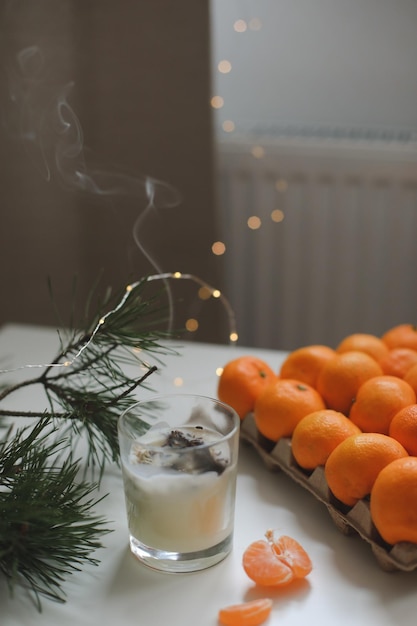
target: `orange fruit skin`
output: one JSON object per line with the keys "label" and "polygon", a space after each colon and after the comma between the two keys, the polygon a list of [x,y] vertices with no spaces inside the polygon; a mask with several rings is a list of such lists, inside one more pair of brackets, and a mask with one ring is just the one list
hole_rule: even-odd
{"label": "orange fruit skin", "polygon": [[295,578],[291,567],[275,555],[269,542],[265,540],[257,540],[249,545],[243,553],[242,564],[245,571],[249,578],[259,585],[264,586],[281,586],[289,583]]}
{"label": "orange fruit skin", "polygon": [[373,358],[378,361],[388,354],[389,350],[387,346],[381,338],[371,334],[363,333],[354,333],[347,336],[340,342],[336,348],[336,352],[340,353],[348,351],[359,351],[367,353]]}
{"label": "orange fruit skin", "polygon": [[248,412],[253,411],[256,398],[257,398],[265,386],[270,382],[276,380],[277,376],[271,367],[264,361],[254,356],[247,355],[239,357],[227,363],[224,368],[218,382],[217,394],[219,400],[232,407],[238,414],[242,420]]}
{"label": "orange fruit skin", "polygon": [[382,375],[373,378],[363,383],[357,393],[356,399],[351,408],[349,416],[352,422],[358,426],[362,431],[388,434],[391,421],[396,413],[404,407],[416,402],[416,395],[413,389],[407,382],[400,378],[394,376]]}
{"label": "orange fruit skin", "polygon": [[268,598],[264,598],[228,606],[218,611],[218,619],[219,623],[225,626],[258,626],[267,620],[271,612],[273,604],[272,600]]}
{"label": "orange fruit skin", "polygon": [[408,456],[394,461],[381,470],[372,488],[370,499],[370,513],[375,526],[383,539],[390,544],[401,542],[408,542],[417,543],[417,456]]}
{"label": "orange fruit skin", "polygon": [[255,402],[254,411],[255,424],[259,432],[268,439],[275,442],[281,438],[291,436],[296,425],[304,416],[316,410],[325,408],[324,402],[317,390],[303,382],[291,379],[278,379],[263,390]]}
{"label": "orange fruit skin", "polygon": [[410,384],[413,388],[417,397],[417,365],[413,365],[407,372],[404,377],[404,380]]}
{"label": "orange fruit skin", "polygon": [[386,355],[379,359],[379,363],[384,373],[402,378],[407,374],[411,367],[417,364],[417,351],[410,348],[402,347],[390,349]]}
{"label": "orange fruit skin", "polygon": [[385,344],[390,348],[405,347],[417,350],[417,326],[409,323],[405,323],[394,326],[384,333],[381,337]]}
{"label": "orange fruit skin", "polygon": [[410,455],[417,457],[417,404],[412,404],[405,407],[395,414],[390,424],[389,435],[401,443],[408,453]]}
{"label": "orange fruit skin", "polygon": [[288,378],[298,380],[316,388],[318,376],[324,364],[328,361],[335,355],[335,351],[327,345],[315,344],[314,345],[304,346],[291,352],[282,363],[279,373],[279,378]]}
{"label": "orange fruit skin", "polygon": [[335,447],[349,436],[361,432],[359,428],[350,419],[340,412],[335,411],[331,409],[324,409],[308,414],[298,423],[293,432],[291,440],[292,452],[297,463],[303,468],[309,470],[315,469],[316,467],[325,465],[328,457]]}
{"label": "orange fruit skin", "polygon": [[325,476],[329,489],[338,500],[349,506],[353,506],[361,499],[370,494],[374,483],[380,471],[395,459],[408,456],[407,452],[399,442],[389,436],[379,433],[361,433],[350,436],[337,446],[330,454],[325,465]]}
{"label": "orange fruit skin", "polygon": [[317,389],[322,396],[325,402],[327,407],[348,415],[353,401],[360,386],[367,380],[375,376],[382,375],[382,369],[375,359],[363,352],[353,350],[335,354],[337,355],[324,366],[319,376],[317,384]]}

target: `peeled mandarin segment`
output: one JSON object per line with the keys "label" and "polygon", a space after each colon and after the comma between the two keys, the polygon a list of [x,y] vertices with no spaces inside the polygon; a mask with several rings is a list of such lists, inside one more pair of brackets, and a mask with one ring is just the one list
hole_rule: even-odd
{"label": "peeled mandarin segment", "polygon": [[295,578],[291,568],[275,554],[269,542],[262,540],[258,540],[249,545],[243,555],[242,564],[247,575],[256,583],[263,586],[278,586],[286,584],[290,582]]}
{"label": "peeled mandarin segment", "polygon": [[271,599],[266,598],[256,600],[229,606],[219,610],[218,615],[219,622],[225,626],[257,626],[263,623],[269,616],[271,612],[273,603]]}
{"label": "peeled mandarin segment", "polygon": [[268,530],[266,534],[267,538],[270,542],[275,553],[282,561],[292,569],[295,578],[303,578],[311,572],[312,568],[312,563],[310,557],[304,549],[294,538],[284,535],[275,538],[275,531]]}

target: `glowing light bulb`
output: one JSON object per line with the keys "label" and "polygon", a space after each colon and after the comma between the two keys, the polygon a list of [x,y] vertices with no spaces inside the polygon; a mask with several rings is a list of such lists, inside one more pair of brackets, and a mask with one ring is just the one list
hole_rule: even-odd
{"label": "glowing light bulb", "polygon": [[188,331],[190,332],[194,332],[198,329],[199,325],[198,321],[197,320],[193,318],[189,318],[186,322],[185,326]]}
{"label": "glowing light bulb", "polygon": [[284,179],[278,179],[275,184],[275,186],[276,190],[280,192],[284,192],[287,190],[288,186],[288,182]]}
{"label": "glowing light bulb", "polygon": [[234,332],[230,334],[229,338],[231,342],[237,342],[238,340],[238,334],[235,332]]}
{"label": "glowing light bulb", "polygon": [[252,216],[247,220],[247,224],[250,229],[255,230],[260,228],[261,224],[261,219],[257,216]]}
{"label": "glowing light bulb", "polygon": [[224,131],[229,133],[234,131],[235,129],[235,123],[231,120],[226,120],[222,123],[222,127]]}
{"label": "glowing light bulb", "polygon": [[274,222],[278,223],[284,220],[284,213],[283,211],[279,209],[276,209],[271,212],[271,218]]}
{"label": "glowing light bulb", "polygon": [[220,298],[221,296],[221,291],[217,289],[214,289],[212,293],[212,296],[215,298]]}
{"label": "glowing light bulb", "polygon": [[173,277],[176,279],[180,279],[182,276],[181,272],[174,272]]}
{"label": "glowing light bulb", "polygon": [[230,72],[232,68],[232,67],[231,63],[227,60],[221,60],[218,64],[218,69],[220,73],[226,74]]}
{"label": "glowing light bulb", "polygon": [[233,26],[233,27],[236,32],[241,33],[245,32],[247,29],[247,24],[245,20],[241,19],[240,19],[236,21],[235,22]]}
{"label": "glowing light bulb", "polygon": [[211,290],[208,288],[204,286],[198,290],[198,297],[202,300],[208,300],[211,296]]}
{"label": "glowing light bulb", "polygon": [[224,101],[223,97],[216,95],[211,98],[211,106],[216,109],[219,109],[223,107],[224,105]]}
{"label": "glowing light bulb", "polygon": [[211,248],[214,255],[220,256],[224,254],[226,249],[226,247],[224,243],[220,241],[216,241],[218,242],[213,243],[212,248]]}
{"label": "glowing light bulb", "polygon": [[261,146],[257,145],[252,147],[251,152],[254,157],[258,159],[263,158],[265,155],[265,149]]}

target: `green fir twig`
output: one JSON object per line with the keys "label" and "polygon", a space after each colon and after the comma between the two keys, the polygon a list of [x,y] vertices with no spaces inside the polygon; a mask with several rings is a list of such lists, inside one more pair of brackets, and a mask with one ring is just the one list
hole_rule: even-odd
{"label": "green fir twig", "polygon": [[[55,439],[56,428],[52,426],[49,417],[44,417],[32,427],[27,426],[19,430],[10,441],[3,441],[0,450],[0,571],[5,577],[12,595],[17,584],[27,587],[33,595],[37,608],[41,610],[41,595],[60,602],[66,600],[62,584],[68,574],[79,570],[87,563],[97,565],[98,561],[90,554],[102,545],[98,539],[109,531],[104,525],[106,521],[92,511],[99,500],[92,497],[96,484],[76,481],[81,465],[73,460],[68,439]],[[62,462],[62,453],[66,453]]]}
{"label": "green fir twig", "polygon": [[[42,597],[65,602],[63,586],[66,576],[81,569],[87,563],[98,564],[93,554],[101,545],[99,537],[108,532],[104,519],[94,513],[94,508],[99,501],[93,497],[107,464],[120,462],[117,435],[117,421],[122,411],[137,401],[137,388],[147,386],[148,379],[158,366],[146,363],[146,353],[152,353],[155,361],[161,365],[161,356],[171,351],[160,343],[168,334],[154,330],[165,317],[155,296],[145,298],[146,278],[113,298],[109,291],[92,318],[74,328],[58,332],[59,350],[48,365],[39,367],[39,373],[17,383],[0,386],[0,402],[28,387],[38,386],[43,389],[46,406],[40,410],[24,411],[2,407],[0,415],[3,437],[0,441],[0,573],[5,577],[12,595],[17,586],[28,587],[40,611]],[[75,461],[74,454],[78,442],[84,442],[86,450],[85,457]],[[30,419],[30,425],[14,428],[20,418]],[[91,469],[91,478],[99,482],[86,481],[86,469]],[[129,376],[129,372],[141,372],[140,376]],[[92,296],[87,303],[92,306]]]}

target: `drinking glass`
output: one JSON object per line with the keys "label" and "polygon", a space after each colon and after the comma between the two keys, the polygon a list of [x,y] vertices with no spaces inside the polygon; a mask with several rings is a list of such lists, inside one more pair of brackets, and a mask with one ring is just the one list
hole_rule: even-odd
{"label": "drinking glass", "polygon": [[232,408],[215,399],[199,395],[179,393],[153,397],[136,403],[119,417],[118,430],[131,551],[142,562],[151,567],[168,572],[188,572],[204,569],[224,559],[232,548],[240,419]]}

